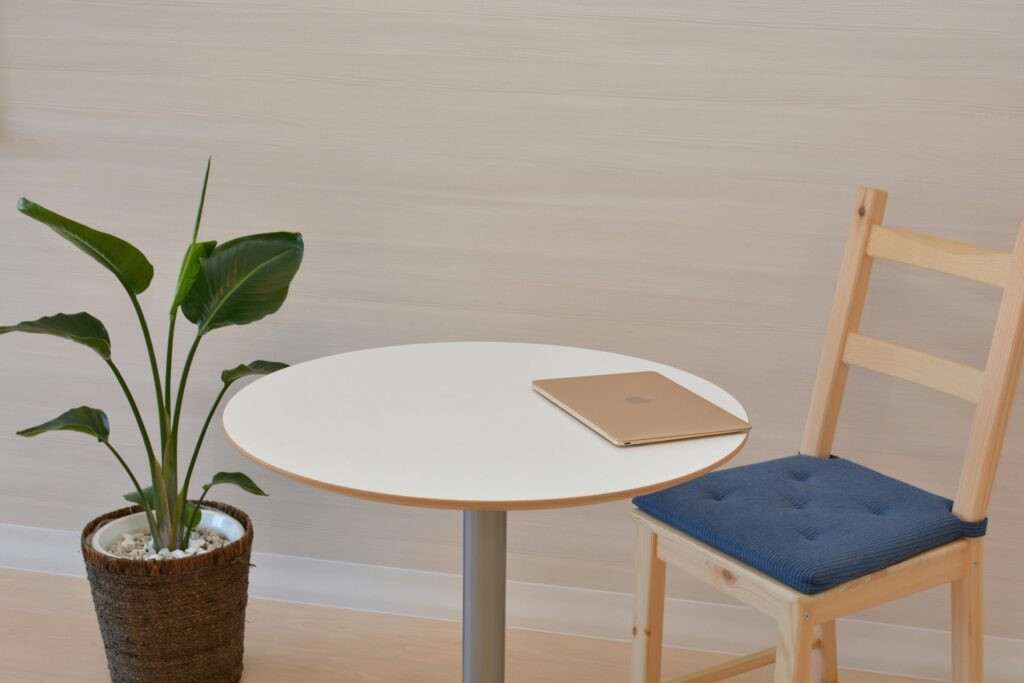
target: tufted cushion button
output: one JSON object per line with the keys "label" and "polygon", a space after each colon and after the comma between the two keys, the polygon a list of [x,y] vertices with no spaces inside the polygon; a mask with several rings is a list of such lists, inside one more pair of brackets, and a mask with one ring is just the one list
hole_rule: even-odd
{"label": "tufted cushion button", "polygon": [[881,502],[876,501],[864,504],[865,509],[871,514],[877,516],[885,516],[890,507],[888,502]]}

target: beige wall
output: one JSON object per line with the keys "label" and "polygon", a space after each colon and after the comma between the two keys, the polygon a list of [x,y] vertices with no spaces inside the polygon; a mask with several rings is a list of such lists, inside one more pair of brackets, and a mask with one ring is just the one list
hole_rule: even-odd
{"label": "beige wall", "polygon": [[[304,232],[308,256],[285,309],[264,323],[213,334],[199,355],[187,428],[194,429],[224,367],[258,357],[291,361],[371,346],[445,339],[506,339],[592,346],[669,362],[718,382],[745,402],[756,428],[738,464],[794,452],[798,444],[850,210],[859,183],[889,189],[890,222],[1008,250],[1023,209],[1024,5],[1014,2],[853,2],[501,1],[112,2],[0,0],[0,262],[3,322],[88,309],[107,323],[125,372],[141,386],[147,375],[130,308],[107,273],[13,209],[22,194],[139,244],[159,269],[145,304],[158,331],[190,226],[205,156],[215,156],[204,233],[209,239],[284,227]],[[11,336],[0,341],[0,521],[72,529],[115,505],[127,486],[110,458],[82,437],[15,438],[14,430],[85,402],[109,410],[116,440],[141,461],[128,413],[104,368],[90,353],[50,339]],[[215,429],[201,471],[246,468],[273,494],[268,500],[223,494],[254,513],[261,550],[452,572],[460,568],[458,513],[401,509],[309,490],[244,464]],[[969,404],[879,376],[855,372],[836,451],[951,496],[970,419]],[[631,587],[632,529],[622,504],[512,515],[510,575],[516,579],[623,591]],[[880,264],[864,323],[868,332],[980,365],[998,302],[996,290]],[[1024,594],[1018,589],[1024,537],[1024,414],[1015,415],[991,511],[988,632],[1024,639]],[[871,619],[945,628],[946,595],[934,592],[872,613]],[[674,596],[719,600],[716,594],[673,576]]]}

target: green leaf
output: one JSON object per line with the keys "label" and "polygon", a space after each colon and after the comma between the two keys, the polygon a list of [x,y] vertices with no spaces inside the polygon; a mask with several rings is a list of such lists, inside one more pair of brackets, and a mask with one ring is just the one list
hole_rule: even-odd
{"label": "green leaf", "polygon": [[212,478],[211,482],[202,487],[204,492],[216,485],[223,484],[233,484],[254,495],[267,496],[267,494],[261,489],[246,475],[240,472],[219,472]]}
{"label": "green leaf", "polygon": [[30,217],[45,224],[97,261],[113,273],[127,290],[135,294],[140,294],[148,288],[153,276],[153,267],[140,250],[120,238],[94,229],[71,220],[22,197],[18,203],[18,210]]}
{"label": "green leaf", "polygon": [[74,314],[58,314],[41,318],[33,321],[24,321],[16,325],[6,326],[0,326],[0,334],[5,334],[9,332],[19,332],[50,335],[60,337],[87,346],[95,351],[105,359],[109,359],[111,355],[111,345],[109,335],[103,324],[99,320],[87,313],[83,312]]}
{"label": "green leaf", "polygon": [[193,232],[192,238],[192,242],[195,243],[197,238],[203,211],[212,161],[212,154],[208,159],[204,175],[204,179]]}
{"label": "green leaf", "polygon": [[[201,521],[202,513],[200,506],[190,502],[191,503],[187,503],[185,511],[182,519],[183,527],[193,531]],[[185,545],[187,548],[188,539],[185,539]]]}
{"label": "green leaf", "polygon": [[85,406],[81,406],[67,411],[61,415],[45,423],[16,432],[21,436],[30,437],[47,432],[67,430],[88,434],[94,436],[101,442],[107,442],[109,435],[109,420],[103,411]]}
{"label": "green leaf", "polygon": [[217,246],[209,257],[201,260],[199,274],[181,306],[184,316],[198,326],[200,335],[220,327],[249,324],[277,311],[287,296],[289,286],[300,266],[303,254],[303,242],[300,234],[280,232],[241,237]]}
{"label": "green leaf", "polygon": [[288,367],[288,364],[279,362],[261,360],[257,360],[249,363],[236,366],[236,367],[222,372],[221,378],[225,386],[229,386],[237,380],[249,376],[266,375]]}
{"label": "green leaf", "polygon": [[150,510],[156,509],[156,494],[153,486],[149,486],[142,489],[143,496],[140,496],[138,492],[133,490],[123,495],[123,498],[128,501],[140,505],[147,504]]}
{"label": "green leaf", "polygon": [[216,241],[197,242],[197,238],[204,206],[210,172],[212,157],[209,157],[204,176],[203,184],[191,242],[186,252],[180,269],[176,288],[171,307],[170,313],[172,317],[192,287],[199,273],[201,260],[211,254],[216,245]]}
{"label": "green leaf", "polygon": [[176,289],[171,307],[172,314],[179,307],[193,286],[200,271],[201,260],[210,256],[217,244],[214,240],[204,242],[197,242],[190,244],[186,251],[180,270]]}

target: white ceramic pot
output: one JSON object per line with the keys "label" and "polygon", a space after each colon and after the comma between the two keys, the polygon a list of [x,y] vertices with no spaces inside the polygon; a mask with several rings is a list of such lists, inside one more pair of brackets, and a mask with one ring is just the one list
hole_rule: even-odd
{"label": "white ceramic pot", "polygon": [[[106,550],[116,541],[121,538],[122,534],[149,530],[145,512],[139,512],[109,521],[98,528],[93,534],[91,540],[91,548],[108,555],[112,555]],[[242,537],[245,531],[243,525],[237,520],[226,513],[216,509],[203,507],[201,520],[197,528],[201,530],[208,529],[216,530],[230,542],[236,541]]]}

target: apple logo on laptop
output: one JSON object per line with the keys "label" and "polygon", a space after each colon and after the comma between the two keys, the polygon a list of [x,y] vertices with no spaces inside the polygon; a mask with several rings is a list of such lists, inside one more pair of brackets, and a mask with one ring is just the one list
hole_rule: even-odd
{"label": "apple logo on laptop", "polygon": [[637,405],[638,404],[647,404],[653,402],[652,400],[642,396],[626,396],[625,401],[631,404]]}

